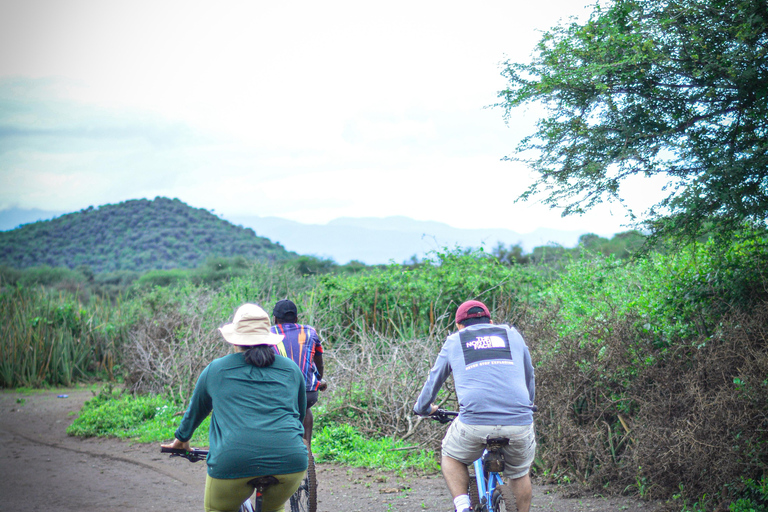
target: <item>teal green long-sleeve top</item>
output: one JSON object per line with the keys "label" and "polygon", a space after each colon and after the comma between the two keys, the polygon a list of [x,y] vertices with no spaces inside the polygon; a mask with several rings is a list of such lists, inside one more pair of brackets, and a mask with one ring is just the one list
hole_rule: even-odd
{"label": "teal green long-sleeve top", "polygon": [[228,479],[296,473],[307,469],[307,450],[302,440],[306,401],[304,377],[296,364],[288,358],[278,355],[271,366],[260,368],[245,362],[244,353],[236,353],[214,360],[204,369],[197,382],[188,408],[174,436],[181,441],[187,441],[206,416],[212,412],[209,435],[208,474],[213,478]]}

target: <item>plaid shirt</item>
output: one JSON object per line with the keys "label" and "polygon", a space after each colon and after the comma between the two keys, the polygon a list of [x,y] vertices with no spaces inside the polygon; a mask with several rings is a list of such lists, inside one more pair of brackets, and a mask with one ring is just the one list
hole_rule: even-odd
{"label": "plaid shirt", "polygon": [[[282,342],[285,351],[285,355],[294,361],[299,367],[305,377],[305,385],[308,392],[317,390],[319,384],[319,380],[313,360],[315,353],[323,353],[322,341],[314,328],[307,325],[288,323],[273,325],[270,329],[273,333],[285,336]],[[275,348],[280,353],[279,347]]]}

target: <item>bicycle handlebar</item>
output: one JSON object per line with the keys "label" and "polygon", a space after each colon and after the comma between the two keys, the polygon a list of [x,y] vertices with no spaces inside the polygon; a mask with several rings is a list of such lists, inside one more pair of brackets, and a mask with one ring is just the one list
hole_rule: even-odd
{"label": "bicycle handlebar", "polygon": [[198,449],[194,448],[188,451],[184,449],[180,449],[172,448],[161,447],[161,453],[169,453],[171,457],[180,457],[185,458],[191,462],[196,462],[206,460],[208,454],[208,450],[202,449]]}
{"label": "bicycle handlebar", "polygon": [[[439,409],[430,415],[424,416],[423,417],[437,421],[444,424],[450,422],[460,414],[458,412],[441,409]],[[536,413],[538,409],[536,405],[531,406],[532,412]]]}
{"label": "bicycle handlebar", "polygon": [[460,414],[458,412],[441,409],[439,409],[432,414],[424,417],[437,421],[444,424],[450,422]]}

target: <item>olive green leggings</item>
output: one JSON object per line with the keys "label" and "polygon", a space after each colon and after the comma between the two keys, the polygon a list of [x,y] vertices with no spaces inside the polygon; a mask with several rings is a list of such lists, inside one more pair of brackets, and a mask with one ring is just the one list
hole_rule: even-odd
{"label": "olive green leggings", "polygon": [[[233,479],[218,479],[207,476],[205,489],[204,506],[206,512],[237,512],[242,503],[253,494],[253,488],[247,482],[260,474],[252,477]],[[299,487],[307,471],[290,474],[274,475],[280,483],[268,487],[264,492],[262,508],[263,512],[284,512],[286,502]]]}

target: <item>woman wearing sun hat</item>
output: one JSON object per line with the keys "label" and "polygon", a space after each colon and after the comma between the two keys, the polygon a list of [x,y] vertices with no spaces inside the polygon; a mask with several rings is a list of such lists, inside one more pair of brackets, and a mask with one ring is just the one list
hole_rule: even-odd
{"label": "woman wearing sun hat", "polygon": [[272,475],[278,478],[279,484],[268,487],[264,494],[263,509],[267,512],[284,510],[284,504],[299,486],[306,472],[308,455],[302,438],[306,401],[304,377],[296,364],[288,358],[275,354],[273,347],[284,337],[270,332],[269,315],[256,304],[243,304],[237,311],[232,322],[219,329],[225,340],[235,346],[236,352],[213,361],[201,372],[188,408],[175,435],[176,439],[165,447],[189,449],[189,440],[195,430],[208,414],[212,412],[209,437],[208,474],[206,480],[204,507],[206,511],[237,511],[241,503],[252,494],[253,488],[246,483],[254,477]]}

